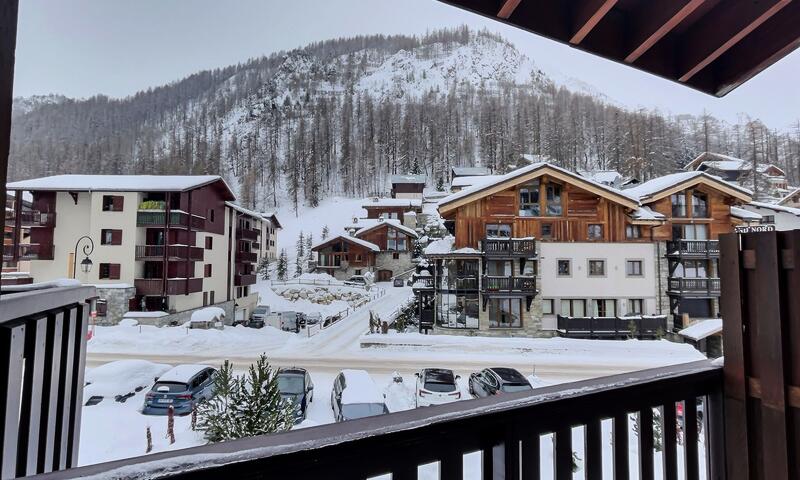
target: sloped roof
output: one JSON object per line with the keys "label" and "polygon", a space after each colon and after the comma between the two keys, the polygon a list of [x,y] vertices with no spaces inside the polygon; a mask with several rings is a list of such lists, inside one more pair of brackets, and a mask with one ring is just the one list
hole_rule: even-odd
{"label": "sloped roof", "polygon": [[241,213],[258,219],[262,219],[264,214],[262,212],[258,212],[242,207],[242,206],[230,201],[225,202],[225,205]]}
{"label": "sloped roof", "polygon": [[393,184],[422,184],[426,183],[427,176],[423,174],[417,175],[409,174],[405,175],[398,174],[390,176],[390,182]]}
{"label": "sloped roof", "polygon": [[800,217],[800,208],[795,208],[783,206],[775,204],[766,203],[762,202],[753,201],[748,204],[748,206],[754,206],[752,207],[767,209],[779,212],[791,214]]}
{"label": "sloped roof", "polygon": [[497,179],[501,175],[484,175],[482,176],[465,176],[454,178],[451,183],[451,187],[467,187],[472,186],[479,185],[491,182]]}
{"label": "sloped roof", "polygon": [[422,200],[420,199],[387,198],[372,198],[363,200],[362,208],[368,209],[373,208],[399,207],[408,208],[422,208]]}
{"label": "sloped roof", "polygon": [[694,323],[688,327],[678,331],[679,335],[698,341],[721,332],[723,328],[721,317],[712,319],[701,320]]}
{"label": "sloped roof", "polygon": [[488,175],[492,172],[486,167],[452,167],[451,171],[453,175],[458,177],[465,176],[483,176]]}
{"label": "sloped roof", "polygon": [[797,195],[800,195],[800,188],[796,188],[791,192],[787,195],[778,201],[778,205],[782,205],[793,199],[791,198]]}
{"label": "sloped roof", "polygon": [[733,217],[749,221],[756,221],[761,219],[763,217],[759,214],[740,207],[732,206],[730,210]]}
{"label": "sloped roof", "polygon": [[[731,156],[712,152],[703,152],[683,168],[687,170],[697,170],[703,167],[720,171],[735,172],[749,171],[752,170],[752,163],[746,160]],[[777,169],[781,175],[785,176],[785,172],[780,168],[772,164],[759,164],[758,168],[758,172],[765,173],[771,168]]]}
{"label": "sloped roof", "polygon": [[58,175],[31,179],[8,183],[6,187],[10,190],[46,191],[97,191],[120,192],[126,191],[143,192],[176,191],[185,191],[218,182],[223,186],[228,195],[229,200],[236,199],[223,178],[216,175],[89,175],[79,174],[77,175]]}
{"label": "sloped roof", "polygon": [[647,203],[660,199],[676,190],[686,186],[701,183],[709,184],[719,190],[736,197],[746,202],[751,200],[752,192],[749,190],[721,179],[720,178],[701,171],[688,171],[675,173],[656,178],[625,190],[625,192],[639,199],[640,202]]}
{"label": "sloped roof", "polygon": [[359,229],[355,232],[355,236],[359,236],[376,228],[386,225],[401,231],[414,238],[418,238],[418,234],[412,229],[404,225],[397,219],[359,219],[360,222],[347,226],[348,229],[355,228]]}
{"label": "sloped roof", "polygon": [[336,240],[340,240],[345,241],[356,244],[369,249],[375,252],[379,252],[380,248],[376,245],[372,243],[362,239],[352,236],[345,234],[341,234],[330,238],[326,239],[312,246],[312,251],[316,251],[320,249],[328,244],[333,242]]}

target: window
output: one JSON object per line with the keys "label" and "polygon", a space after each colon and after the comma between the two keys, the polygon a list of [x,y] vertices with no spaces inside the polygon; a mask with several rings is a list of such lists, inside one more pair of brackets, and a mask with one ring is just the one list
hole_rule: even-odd
{"label": "window", "polygon": [[354,271],[354,275],[362,275],[362,270],[360,269],[355,269]]}
{"label": "window", "polygon": [[514,298],[495,298],[490,300],[489,311],[489,328],[518,328],[522,327],[522,299]]}
{"label": "window", "polygon": [[643,299],[628,299],[628,306],[627,315],[642,315],[644,310],[643,309]]}
{"label": "window", "polygon": [[540,203],[539,184],[537,180],[536,182],[522,186],[521,186],[519,191],[520,199],[519,215],[530,217],[540,216]]}
{"label": "window", "polygon": [[571,276],[571,261],[567,259],[561,259],[557,261],[557,276]]}
{"label": "window", "polygon": [[588,276],[605,276],[605,268],[606,264],[605,260],[588,260]]}
{"label": "window", "polygon": [[594,311],[594,316],[601,317],[612,317],[616,316],[616,299],[593,299],[592,303]]}
{"label": "window", "polygon": [[682,264],[678,264],[675,269],[673,276],[677,278],[707,278],[707,265],[705,260],[684,260]]}
{"label": "window", "polygon": [[513,270],[511,261],[501,260],[491,260],[486,262],[486,275],[491,276],[511,276]]}
{"label": "window", "polygon": [[205,249],[208,250],[212,249],[213,247],[213,237],[209,236],[205,237]]}
{"label": "window", "polygon": [[643,276],[643,260],[626,260],[626,276]]}
{"label": "window", "polygon": [[212,264],[205,264],[204,267],[204,277],[206,278],[210,278],[212,275]]}
{"label": "window", "polygon": [[561,299],[561,308],[560,312],[562,316],[577,317],[585,317],[585,299]]}
{"label": "window", "polygon": [[393,255],[393,259],[397,260],[398,258],[399,260],[399,254],[398,252],[394,252]]}
{"label": "window", "polygon": [[392,228],[387,229],[387,250],[396,251],[406,251],[406,239],[405,235]]}
{"label": "window", "polygon": [[106,299],[98,299],[95,305],[97,316],[105,317],[107,314],[108,305]]}
{"label": "window", "polygon": [[215,291],[211,291],[209,294],[209,304],[213,305],[215,302]]}
{"label": "window", "polygon": [[122,230],[106,229],[101,229],[101,245],[121,245],[122,234]]}
{"label": "window", "polygon": [[602,240],[603,236],[603,226],[600,224],[589,224],[587,228],[587,236],[589,240]]}
{"label": "window", "polygon": [[683,192],[671,194],[672,217],[687,217],[686,200],[686,194]]}
{"label": "window", "polygon": [[124,197],[120,196],[108,195],[104,195],[102,199],[102,211],[123,211]]}
{"label": "window", "polygon": [[641,238],[641,227],[638,225],[627,225],[626,228],[626,238],[631,239],[636,239]]}
{"label": "window", "polygon": [[762,224],[774,224],[775,222],[775,216],[773,215],[763,215],[760,220],[761,225]]}
{"label": "window", "polygon": [[356,254],[356,262],[361,262],[362,260],[362,255],[360,254]]}
{"label": "window", "polygon": [[704,224],[673,224],[673,239],[676,240],[680,239],[689,240],[708,240],[708,226]]}
{"label": "window", "polygon": [[477,329],[479,325],[479,318],[480,306],[478,294],[442,294],[437,301],[437,320],[441,326],[452,328],[473,328]]}
{"label": "window", "polygon": [[511,238],[511,225],[507,224],[486,224],[486,237],[491,238],[501,237],[502,238]]}
{"label": "window", "polygon": [[209,209],[209,212],[208,217],[211,223],[215,222],[215,211],[212,207],[212,209]]}
{"label": "window", "polygon": [[207,306],[208,304],[208,292],[203,292],[203,306]]}
{"label": "window", "polygon": [[700,192],[693,192],[692,197],[692,216],[699,218],[709,218],[708,209],[707,195]]}
{"label": "window", "polygon": [[561,186],[556,184],[548,184],[546,188],[547,214],[549,216],[562,216],[561,191]]}
{"label": "window", "polygon": [[541,237],[544,238],[551,238],[552,236],[552,223],[542,223],[541,226]]}
{"label": "window", "polygon": [[554,300],[552,299],[543,299],[542,302],[542,314],[545,315],[551,315],[555,312],[553,310],[554,308]]}
{"label": "window", "polygon": [[120,264],[100,263],[98,273],[99,279],[120,279]]}

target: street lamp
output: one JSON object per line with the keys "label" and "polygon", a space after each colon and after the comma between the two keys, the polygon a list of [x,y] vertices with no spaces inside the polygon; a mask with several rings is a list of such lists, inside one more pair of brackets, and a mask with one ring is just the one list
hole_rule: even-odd
{"label": "street lamp", "polygon": [[90,273],[93,263],[89,256],[93,252],[94,246],[92,239],[88,236],[84,235],[76,241],[73,257],[73,279],[76,278],[77,256],[78,248],[82,240],[87,240],[88,242],[81,248],[85,257],[80,263],[80,268],[83,273]]}

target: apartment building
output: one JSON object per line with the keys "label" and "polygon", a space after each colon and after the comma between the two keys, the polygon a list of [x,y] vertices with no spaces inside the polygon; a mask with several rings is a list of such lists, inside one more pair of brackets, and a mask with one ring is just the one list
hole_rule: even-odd
{"label": "apartment building", "polygon": [[716,315],[719,280],[715,278],[718,234],[732,231],[731,206],[750,202],[749,191],[702,172],[686,172],[657,179],[622,191],[548,163],[535,163],[462,190],[440,201],[438,210],[452,236],[429,245],[424,252],[430,266],[428,276],[418,276],[415,285],[422,324],[427,321],[440,333],[470,330],[486,335],[525,336],[549,335],[561,329],[562,319],[670,316],[664,330],[673,329],[672,317],[707,318]]}
{"label": "apartment building", "polygon": [[[228,310],[232,320],[237,298],[249,297],[236,288],[249,287],[254,279],[252,268],[268,250],[258,240],[273,221],[233,205],[235,197],[225,182],[218,176],[61,175],[9,183],[8,190],[30,192],[33,222],[30,226],[30,242],[12,245],[11,258],[30,260],[30,272],[36,282],[63,278],[74,278],[97,287],[101,302],[98,312],[109,324],[117,321],[125,311],[164,312],[165,317],[209,305],[220,305]],[[26,218],[20,208],[13,212],[16,218]],[[92,268],[82,268],[88,261]]]}

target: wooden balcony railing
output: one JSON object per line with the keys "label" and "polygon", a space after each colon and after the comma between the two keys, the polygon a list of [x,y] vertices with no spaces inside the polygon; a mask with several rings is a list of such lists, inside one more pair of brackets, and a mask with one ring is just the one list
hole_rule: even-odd
{"label": "wooden balcony railing", "polygon": [[[18,260],[53,260],[54,256],[54,245],[29,244],[18,244]],[[3,245],[3,261],[9,261],[13,259],[14,248],[14,244]]]}
{"label": "wooden balcony railing", "polygon": [[[185,245],[170,245],[165,248],[167,248],[168,258],[182,260],[203,261],[204,257],[204,249],[200,247],[189,246]],[[147,260],[151,259],[158,260],[163,259],[165,247],[164,245],[137,245],[135,248],[135,260]]]}
{"label": "wooden balcony railing", "polygon": [[236,251],[235,258],[237,263],[253,263],[257,262],[258,257],[256,252]]}
{"label": "wooden balcony railing", "polygon": [[511,292],[532,293],[536,292],[536,276],[519,277],[515,276],[493,276],[483,275],[481,287],[483,291],[488,293],[495,292]]}
{"label": "wooden balcony railing", "polygon": [[706,258],[718,258],[720,253],[718,240],[676,240],[666,242],[666,256],[671,257]]}
{"label": "wooden balcony railing", "polygon": [[237,235],[238,239],[254,241],[257,240],[260,235],[260,230],[239,227],[236,230]]}
{"label": "wooden balcony railing", "polygon": [[719,278],[682,278],[670,277],[668,280],[668,294],[672,295],[683,296],[708,297],[717,297],[721,295],[721,282]]}
{"label": "wooden balcony railing", "polygon": [[73,467],[77,465],[83,395],[87,325],[90,307],[86,300],[95,296],[95,287],[77,286],[50,288],[18,292],[4,288],[0,301],[0,416],[0,478],[11,478]]}
{"label": "wooden balcony railing", "polygon": [[418,276],[413,279],[412,288],[415,289],[434,289],[434,277],[430,276]]}
{"label": "wooden balcony railing", "polygon": [[[630,478],[632,468],[640,470],[639,478],[678,478],[679,472],[690,478],[719,478],[724,467],[722,396],[722,369],[706,361],[691,363],[566,384],[424,408],[174,451],[83,467],[54,474],[52,480],[91,477],[120,477],[131,471],[140,477],[177,478],[260,478],[268,471],[270,478],[369,478],[390,473],[393,479],[418,479],[418,466],[438,461],[438,477],[447,480],[481,476],[485,479],[573,478],[573,451],[582,450],[579,463],[587,478]],[[552,456],[543,457],[541,446],[553,441]],[[573,444],[573,433],[583,433],[581,445]],[[706,438],[701,448],[699,424]],[[654,419],[661,419],[659,428],[654,428]],[[661,452],[655,450],[654,444],[662,445]],[[612,424],[606,433],[604,423]],[[657,462],[664,470],[656,472]]]}
{"label": "wooden balcony railing", "polygon": [[[169,218],[169,227],[178,228],[188,228],[191,224],[192,230],[205,230],[205,218],[195,215],[191,215],[182,211],[171,211]],[[166,211],[158,210],[141,210],[137,212],[137,226],[164,226],[166,217]]]}
{"label": "wooden balcony railing", "polygon": [[[32,210],[25,210],[20,212],[20,216],[21,226],[26,227],[51,227],[55,226],[56,213],[43,212]],[[5,216],[5,225],[9,227],[14,227],[16,219],[15,216],[15,211],[6,211]]]}
{"label": "wooden balcony railing", "polygon": [[238,274],[234,276],[234,286],[243,286],[252,285],[257,282],[257,276],[254,274]]}
{"label": "wooden balcony railing", "polygon": [[489,256],[496,256],[501,257],[505,256],[520,257],[532,257],[536,256],[535,240],[530,238],[519,239],[517,238],[484,238],[481,242],[481,247],[484,255]]}
{"label": "wooden balcony railing", "polygon": [[[202,278],[192,278],[188,279],[167,279],[167,295],[183,295],[202,291]],[[134,284],[137,295],[151,295],[158,296],[163,294],[163,279],[157,278],[149,278],[147,279],[135,279]]]}
{"label": "wooden balcony railing", "polygon": [[659,316],[604,317],[568,317],[557,315],[557,329],[559,336],[574,338],[628,338],[633,337],[642,339],[649,338],[655,338],[665,335],[667,331],[667,317],[663,315]]}

